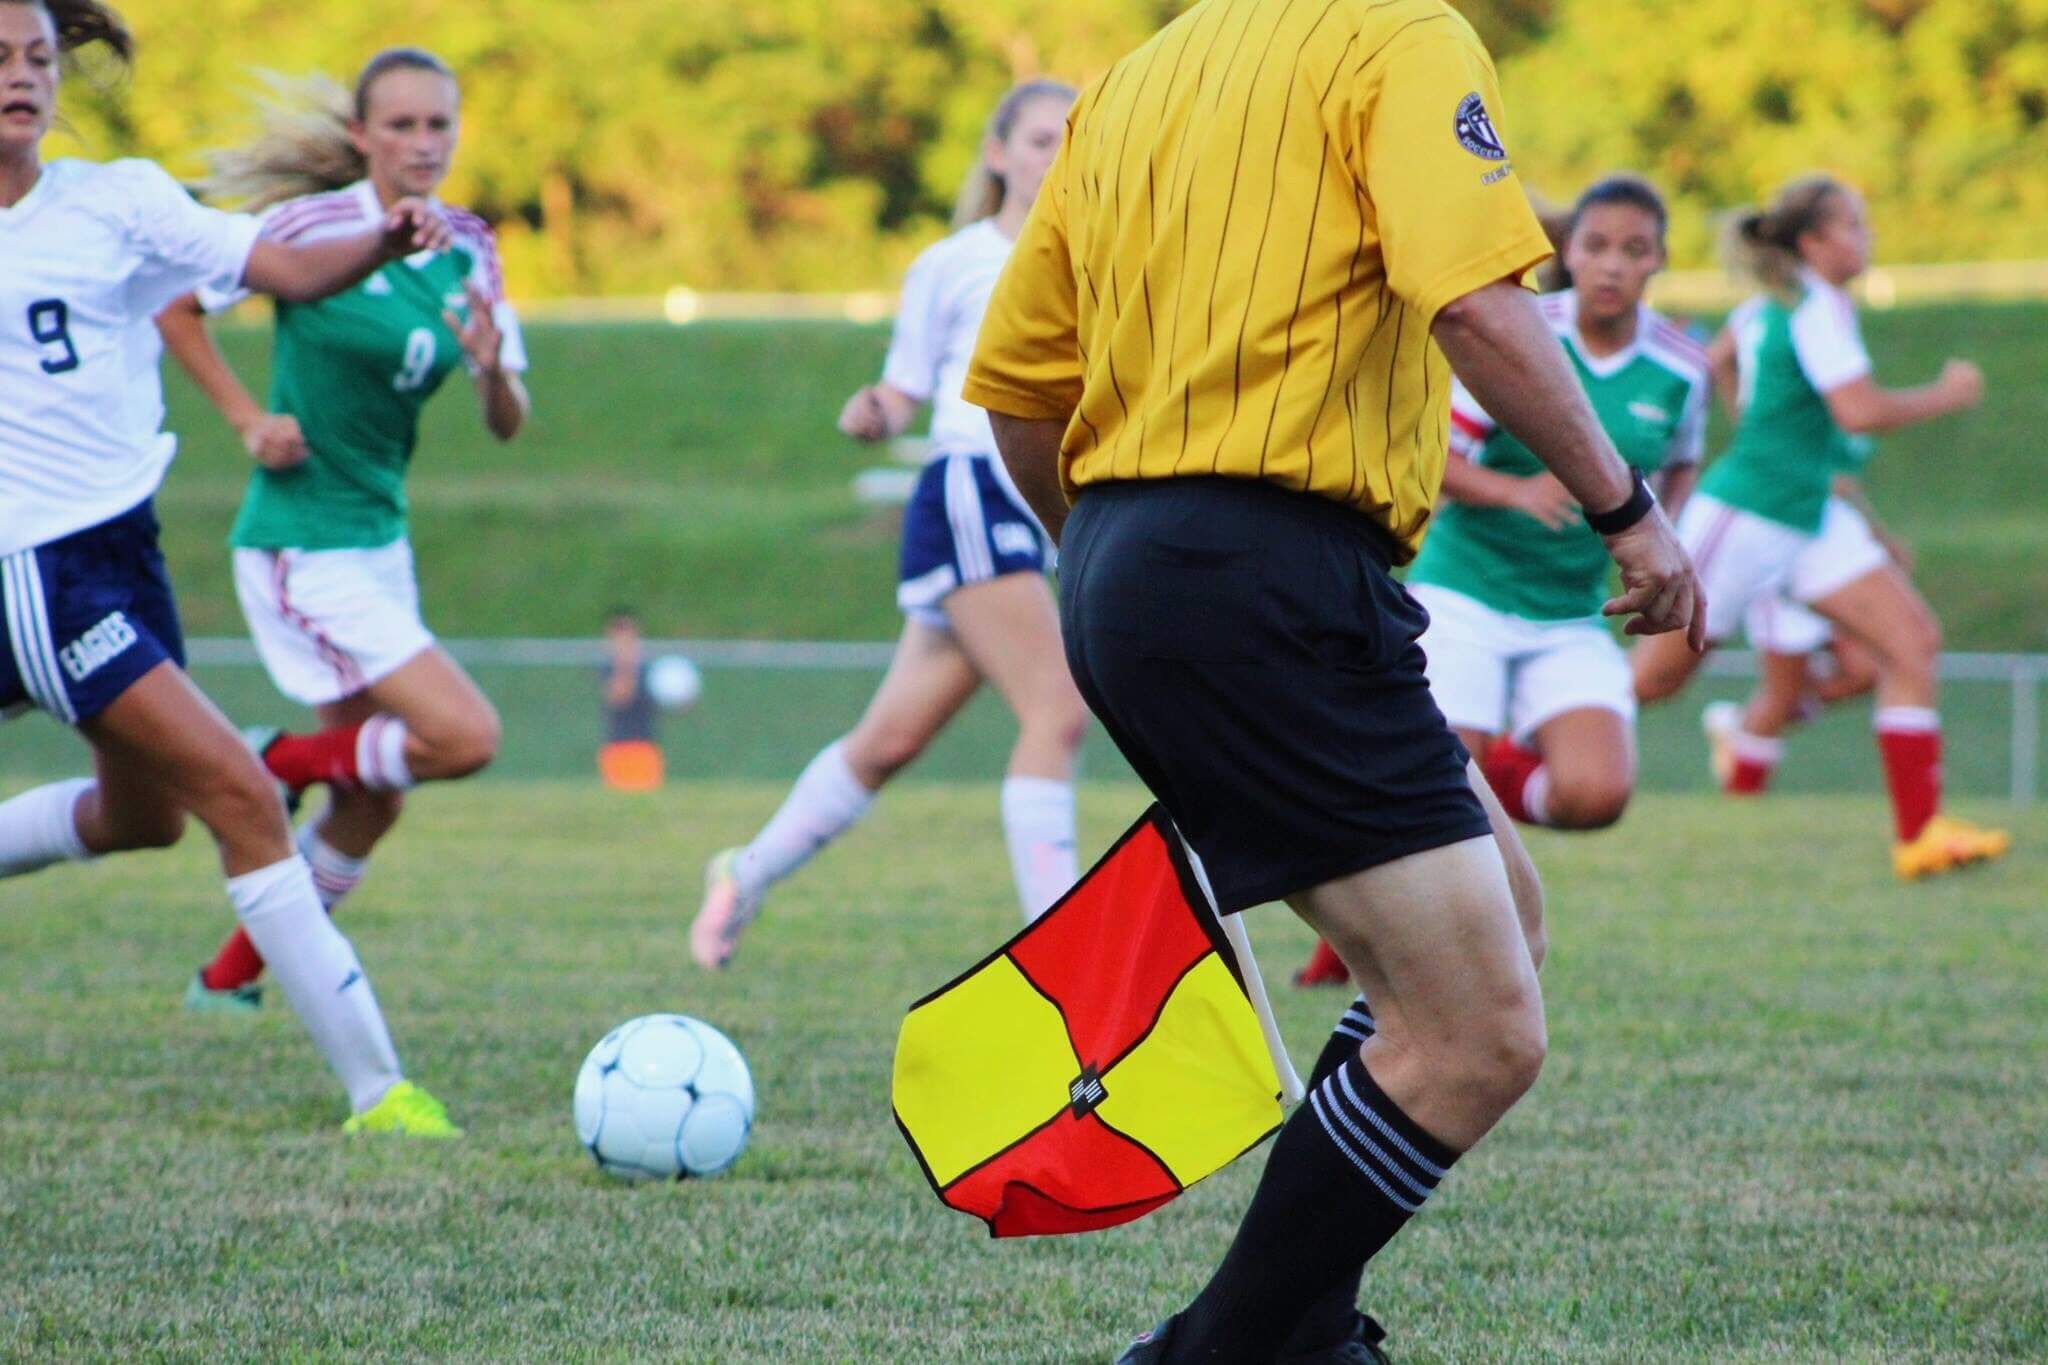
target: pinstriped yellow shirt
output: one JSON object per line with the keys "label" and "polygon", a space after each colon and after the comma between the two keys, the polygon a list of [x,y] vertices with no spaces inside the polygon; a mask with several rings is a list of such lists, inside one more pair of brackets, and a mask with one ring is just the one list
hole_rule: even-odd
{"label": "pinstriped yellow shirt", "polygon": [[1203,0],[1107,72],[1074,106],[1063,146],[990,304],[964,394],[972,403],[1016,417],[1069,419],[1060,465],[1069,496],[1095,482],[1217,474],[1261,479],[1357,506],[1412,555],[1432,511],[1445,459],[1450,374],[1429,327],[1446,302],[1528,269],[1551,253],[1501,142],[1496,74],[1475,32],[1443,0]]}

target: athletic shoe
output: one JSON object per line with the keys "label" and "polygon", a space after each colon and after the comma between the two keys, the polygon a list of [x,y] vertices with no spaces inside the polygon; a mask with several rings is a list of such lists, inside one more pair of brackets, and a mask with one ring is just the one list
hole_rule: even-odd
{"label": "athletic shoe", "polygon": [[1710,770],[1717,786],[1725,790],[1731,780],[1737,760],[1733,745],[1734,735],[1739,731],[1744,710],[1738,702],[1724,700],[1711,702],[1704,707],[1700,716],[1700,724],[1709,746]]}
{"label": "athletic shoe", "polygon": [[[283,730],[274,726],[248,726],[240,732],[245,743],[260,760],[266,755],[269,749],[283,737]],[[289,786],[281,780],[276,780],[276,788],[289,816],[296,816],[303,801],[303,792]]]}
{"label": "athletic shoe", "polygon": [[1915,840],[1893,845],[1894,870],[1902,879],[1911,880],[1943,873],[1974,863],[1998,859],[2010,851],[2011,841],[2009,832],[1981,827],[1950,816],[1935,816]]}
{"label": "athletic shoe", "polygon": [[1348,969],[1327,942],[1319,939],[1310,959],[1292,978],[1294,985],[1299,988],[1347,985],[1350,979]]}
{"label": "athletic shoe", "polygon": [[343,1126],[344,1134],[383,1133],[438,1139],[453,1139],[463,1137],[463,1131],[453,1124],[441,1102],[423,1089],[408,1081],[400,1081],[389,1090],[375,1106],[348,1119]]}
{"label": "athletic shoe", "polygon": [[203,969],[191,979],[184,997],[184,1006],[188,1011],[200,1013],[249,1014],[259,1011],[261,1007],[262,987],[251,983],[223,990],[214,990],[205,986]]}
{"label": "athletic shoe", "polygon": [[1152,1365],[1165,1360],[1177,1321],[1177,1315],[1165,1320],[1140,1335],[1117,1359],[1114,1365]]}
{"label": "athletic shoe", "polygon": [[1369,1315],[1359,1313],[1349,1335],[1338,1342],[1313,1352],[1279,1357],[1276,1365],[1391,1365],[1391,1361],[1381,1347],[1386,1335],[1384,1329]]}
{"label": "athletic shoe", "polygon": [[706,866],[704,898],[690,929],[691,954],[699,966],[714,971],[723,969],[734,955],[739,939],[758,911],[759,901],[745,898],[733,871],[733,864],[740,850],[733,847],[715,855]]}

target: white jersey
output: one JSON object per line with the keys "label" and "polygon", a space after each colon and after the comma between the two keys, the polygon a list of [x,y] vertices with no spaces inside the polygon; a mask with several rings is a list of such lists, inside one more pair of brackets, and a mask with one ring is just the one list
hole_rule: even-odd
{"label": "white jersey", "polygon": [[0,447],[0,555],[10,555],[114,518],[157,491],[178,445],[165,431],[157,315],[169,302],[211,280],[240,277],[257,242],[255,217],[203,208],[154,162],[59,162],[48,164],[23,201],[0,211]]}
{"label": "white jersey", "polygon": [[996,445],[987,413],[961,396],[984,313],[1014,243],[989,220],[982,220],[931,246],[918,257],[907,276],[883,376],[884,382],[916,400],[932,402],[931,436],[936,453],[994,454]]}
{"label": "white jersey", "polygon": [[107,520],[153,495],[175,453],[175,438],[162,431],[161,344],[153,317],[172,300],[210,281],[240,278],[259,232],[255,218],[201,207],[159,166],[141,159],[99,163],[64,158],[48,163],[25,198],[0,212],[0,488],[0,556],[38,546]]}

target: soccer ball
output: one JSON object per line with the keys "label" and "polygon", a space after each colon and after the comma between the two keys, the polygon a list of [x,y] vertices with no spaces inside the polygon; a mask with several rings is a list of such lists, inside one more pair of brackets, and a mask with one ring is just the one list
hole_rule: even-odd
{"label": "soccer ball", "polygon": [[748,1141],[754,1110],[754,1088],[744,1057],[723,1033],[698,1019],[676,1014],[653,1014],[628,1021],[607,1034],[585,1058],[574,1089],[573,1110],[578,1139],[604,1172],[626,1180],[701,1178],[720,1173],[738,1159]]}
{"label": "soccer ball", "polygon": [[696,703],[702,692],[702,677],[696,666],[688,659],[679,655],[667,655],[657,659],[648,666],[646,681],[648,692],[657,705],[667,711],[685,711]]}

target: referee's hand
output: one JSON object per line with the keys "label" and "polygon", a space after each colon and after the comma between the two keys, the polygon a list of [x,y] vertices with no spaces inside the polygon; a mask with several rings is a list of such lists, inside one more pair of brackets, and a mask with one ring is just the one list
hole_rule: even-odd
{"label": "referee's hand", "polygon": [[1628,635],[1649,635],[1684,629],[1690,647],[1696,654],[1706,649],[1706,601],[1690,559],[1661,509],[1655,508],[1628,529],[1604,539],[1611,555],[1620,568],[1623,592],[1605,604],[1604,615],[1629,617],[1624,629]]}

